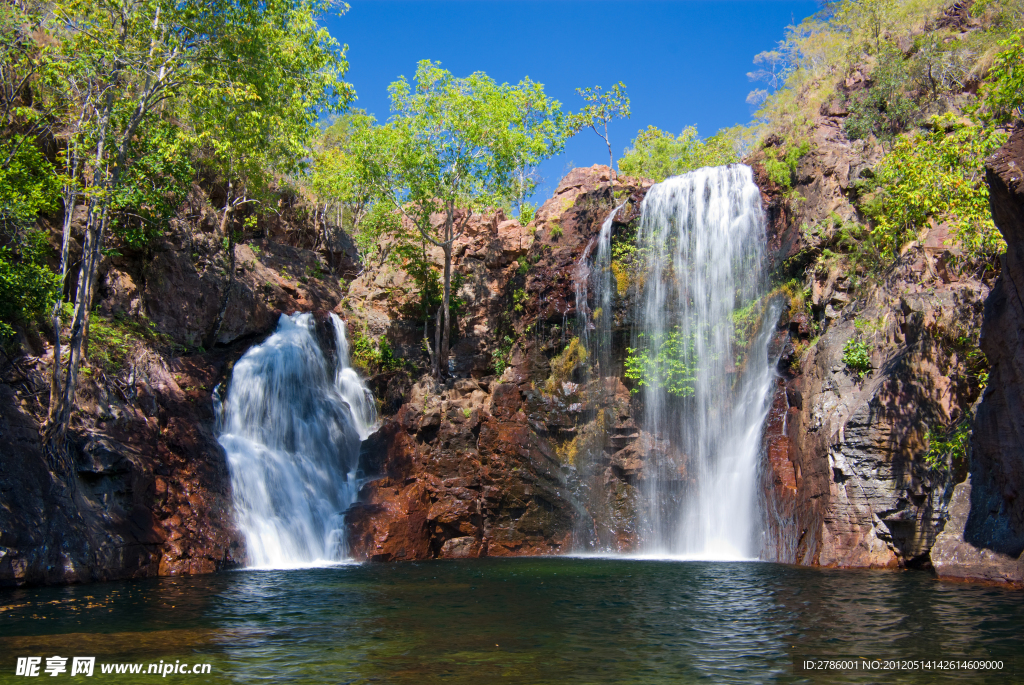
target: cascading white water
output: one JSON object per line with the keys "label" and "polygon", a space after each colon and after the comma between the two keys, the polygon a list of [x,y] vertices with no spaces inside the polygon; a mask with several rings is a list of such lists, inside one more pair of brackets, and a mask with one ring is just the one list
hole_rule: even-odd
{"label": "cascading white water", "polygon": [[332,363],[316,341],[312,314],[299,314],[281,316],[275,333],[263,343],[250,349],[235,365],[220,415],[219,441],[227,454],[236,520],[245,537],[250,566],[279,568],[301,566],[344,560],[346,552],[342,513],[354,502],[359,488],[356,478],[360,442],[375,429],[376,414],[372,396],[348,362],[348,348],[343,321],[331,314],[335,347]]}
{"label": "cascading white water", "polygon": [[710,559],[741,559],[757,557],[761,524],[756,493],[762,426],[768,410],[773,371],[766,355],[769,326],[750,323],[751,317],[765,321],[773,317],[753,305],[765,292],[763,257],[765,226],[759,192],[748,166],[732,165],[698,170],[652,186],[645,198],[636,242],[647,263],[645,284],[637,305],[632,347],[638,351],[648,384],[643,388],[644,428],[669,442],[668,449],[651,449],[643,482],[642,552],[650,554]]}

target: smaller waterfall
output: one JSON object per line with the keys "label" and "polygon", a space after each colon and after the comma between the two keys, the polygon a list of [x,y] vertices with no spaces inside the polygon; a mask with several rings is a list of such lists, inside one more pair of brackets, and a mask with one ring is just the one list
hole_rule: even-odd
{"label": "smaller waterfall", "polygon": [[219,441],[227,454],[236,520],[245,537],[250,564],[259,567],[295,567],[342,560],[347,556],[342,514],[355,500],[359,488],[356,478],[360,442],[375,429],[376,413],[372,395],[349,364],[344,322],[332,314],[333,360],[326,356],[317,341],[312,314],[282,315],[275,333],[262,344],[251,348],[235,365],[222,408]]}

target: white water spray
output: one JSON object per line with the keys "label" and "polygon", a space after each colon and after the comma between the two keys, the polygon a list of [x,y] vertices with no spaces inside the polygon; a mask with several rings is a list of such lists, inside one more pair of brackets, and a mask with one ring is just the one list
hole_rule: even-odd
{"label": "white water spray", "polygon": [[360,442],[375,429],[376,413],[372,395],[349,364],[344,322],[331,314],[334,347],[333,366],[316,341],[312,314],[282,315],[275,333],[260,345],[251,348],[235,365],[221,414],[219,441],[227,455],[237,522],[245,537],[250,566],[277,568],[314,565],[344,560],[346,553],[343,512],[354,502],[359,488],[356,478]]}

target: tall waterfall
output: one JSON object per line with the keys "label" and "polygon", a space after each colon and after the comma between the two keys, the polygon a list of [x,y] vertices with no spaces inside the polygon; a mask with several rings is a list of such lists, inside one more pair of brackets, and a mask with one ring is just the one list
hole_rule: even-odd
{"label": "tall waterfall", "polygon": [[649,447],[642,487],[641,545],[644,553],[708,559],[740,559],[757,557],[761,524],[756,492],[763,423],[767,414],[774,371],[767,357],[767,337],[778,314],[767,310],[763,261],[765,225],[759,192],[748,166],[732,165],[698,170],[652,186],[643,203],[636,244],[647,264],[645,281],[636,305],[632,342],[634,366],[642,369],[646,384],[642,387],[643,427],[661,440]]}
{"label": "tall waterfall", "polygon": [[227,454],[236,520],[246,539],[249,561],[252,566],[280,568],[344,560],[346,553],[342,513],[354,502],[358,489],[356,474],[360,442],[375,429],[376,411],[372,395],[349,364],[345,324],[332,313],[327,355],[318,343],[313,316],[307,313],[281,316],[275,333],[262,344],[252,348],[236,363],[221,411],[220,442]]}

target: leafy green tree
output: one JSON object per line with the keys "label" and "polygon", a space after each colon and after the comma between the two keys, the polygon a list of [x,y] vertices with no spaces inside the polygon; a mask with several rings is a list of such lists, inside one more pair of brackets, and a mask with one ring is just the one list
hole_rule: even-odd
{"label": "leafy green tree", "polygon": [[[328,0],[284,0],[270,4],[245,0],[59,0],[51,6],[50,20],[43,26],[56,43],[50,55],[51,73],[80,84],[82,112],[76,117],[82,124],[71,143],[84,164],[80,183],[86,200],[85,232],[66,371],[61,369],[59,350],[55,350],[50,416],[44,437],[45,449],[57,473],[68,474],[73,470],[66,449],[66,436],[88,329],[88,319],[105,237],[115,216],[114,203],[137,158],[137,138],[144,135],[159,113],[198,99],[197,91],[207,98],[205,108],[193,110],[196,138],[214,145],[214,141],[253,142],[256,151],[245,150],[243,163],[224,147],[213,151],[233,179],[240,164],[252,170],[251,157],[269,163],[281,156],[264,153],[265,149],[300,151],[323,107],[346,104],[347,86],[338,80],[348,66],[338,45],[317,23],[318,16],[332,7]],[[279,134],[268,141],[252,133],[251,126]],[[265,105],[251,105],[265,97],[270,99]]]}
{"label": "leafy green tree", "polygon": [[614,176],[614,162],[612,148],[608,131],[608,124],[615,119],[630,117],[630,101],[623,83],[619,82],[603,93],[601,86],[583,89],[577,89],[576,93],[588,103],[580,113],[571,116],[571,125],[574,132],[585,128],[589,128],[605,141],[609,155],[609,166]]}
{"label": "leafy green tree", "polygon": [[701,141],[695,126],[688,126],[677,136],[662,131],[651,125],[646,130],[639,132],[631,148],[627,149],[619,161],[619,172],[625,175],[649,179],[659,182],[670,176],[681,174],[701,167],[722,165],[738,161],[730,140],[720,133]]}
{"label": "leafy green tree", "polygon": [[453,243],[462,235],[464,222],[456,222],[456,209],[472,211],[499,206],[515,198],[520,191],[516,171],[524,165],[531,166],[560,151],[569,132],[568,123],[556,102],[547,100],[538,84],[525,80],[516,85],[498,84],[481,71],[459,79],[429,60],[419,62],[413,85],[403,77],[390,86],[393,117],[387,124],[366,129],[355,140],[363,178],[430,244],[440,248],[444,256],[442,304],[438,311],[439,330],[435,332],[434,375],[440,379],[450,348],[452,263]]}
{"label": "leafy green tree", "polygon": [[315,199],[317,211],[316,220],[320,225],[325,248],[329,250],[334,242],[330,230],[331,221],[339,231],[349,231],[362,255],[367,255],[381,247],[376,239],[394,225],[394,211],[384,205],[375,209],[375,197],[373,189],[359,173],[359,163],[353,149],[353,140],[375,124],[375,118],[361,110],[355,109],[336,118],[324,131],[313,152],[313,162],[305,178]]}

